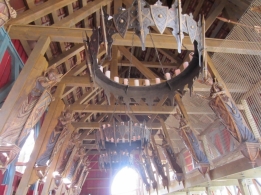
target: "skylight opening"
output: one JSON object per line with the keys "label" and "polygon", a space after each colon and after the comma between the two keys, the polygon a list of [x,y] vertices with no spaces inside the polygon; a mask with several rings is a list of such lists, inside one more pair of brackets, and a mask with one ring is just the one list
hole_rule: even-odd
{"label": "skylight opening", "polygon": [[137,172],[133,169],[128,167],[124,167],[118,172],[114,178],[111,188],[111,194],[114,195],[135,195],[139,194],[140,190],[140,184],[141,184],[139,176]]}

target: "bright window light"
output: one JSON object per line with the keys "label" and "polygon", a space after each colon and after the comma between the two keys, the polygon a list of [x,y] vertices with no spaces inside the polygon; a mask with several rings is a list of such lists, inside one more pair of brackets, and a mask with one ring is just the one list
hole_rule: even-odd
{"label": "bright window light", "polygon": [[[33,150],[35,142],[34,139],[34,131],[33,128],[30,132],[30,133],[26,140],[24,145],[21,150],[18,158],[18,165],[19,163],[22,164],[28,162],[30,158],[30,156]],[[16,171],[21,172],[19,173],[24,173],[26,166],[16,166]]]}
{"label": "bright window light", "polygon": [[138,191],[140,187],[139,182],[139,176],[135,170],[131,168],[127,167],[125,167],[119,171],[115,177],[112,184],[111,189],[111,194],[114,195],[134,195],[138,194],[137,191]]}

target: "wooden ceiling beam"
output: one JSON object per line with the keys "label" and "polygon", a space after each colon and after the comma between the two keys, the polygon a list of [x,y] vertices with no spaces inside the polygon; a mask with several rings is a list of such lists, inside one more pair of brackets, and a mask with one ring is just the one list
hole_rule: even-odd
{"label": "wooden ceiling beam", "polygon": [[[161,64],[159,62],[155,62],[149,61],[151,62],[144,61],[140,61],[145,67],[150,68],[161,68]],[[162,63],[163,68],[175,68],[173,69],[179,68],[177,67],[180,66],[175,63]],[[130,67],[128,66],[134,67],[134,65],[133,64],[126,60],[122,61],[120,61],[118,62],[118,66],[125,66]]]}
{"label": "wooden ceiling beam", "polygon": [[[73,105],[72,104],[70,108],[73,112],[82,112],[111,113],[119,113],[126,114],[126,106],[124,105],[88,105],[86,108],[86,105],[77,104]],[[154,113],[161,114],[172,114],[176,113],[175,107],[171,106],[160,106],[162,107],[156,106],[130,106],[130,111],[131,109],[132,114],[156,114]],[[187,113],[190,114],[214,114],[212,110],[209,108],[195,107],[187,108]]]}
{"label": "wooden ceiling beam", "polygon": [[143,75],[149,79],[155,79],[156,77],[152,71],[148,68],[143,65],[136,57],[131,54],[128,49],[122,46],[117,48],[120,50],[119,51],[131,62],[132,62],[132,63]]}
{"label": "wooden ceiling beam", "polygon": [[[86,31],[89,37],[92,33],[91,29],[70,28],[56,27],[46,26],[24,25],[14,25],[9,28],[9,34],[12,39],[33,40],[37,40],[41,36],[50,36],[52,41],[64,42],[68,41],[76,43],[83,43],[82,33]],[[254,42],[250,42],[229,40],[206,38],[206,51],[211,52],[232,53],[237,54],[260,55],[261,45]],[[164,35],[156,34],[152,33],[152,37],[154,41],[155,47],[160,48],[177,49],[177,44],[174,37],[171,35]],[[121,38],[118,34],[114,35],[114,45],[125,46],[137,46],[141,47],[141,43],[138,37],[134,35],[134,41],[132,41],[132,32],[127,32],[125,38]],[[193,44],[190,42],[190,38],[186,35],[183,40],[184,49],[193,50],[194,48]],[[149,36],[146,36],[146,47],[154,47]]]}
{"label": "wooden ceiling beam", "polygon": [[26,11],[20,14],[19,15],[18,17],[9,21],[8,24],[28,24],[50,13],[68,5],[73,3],[76,0],[50,0],[48,1],[43,3],[37,6],[34,6],[33,8]]}

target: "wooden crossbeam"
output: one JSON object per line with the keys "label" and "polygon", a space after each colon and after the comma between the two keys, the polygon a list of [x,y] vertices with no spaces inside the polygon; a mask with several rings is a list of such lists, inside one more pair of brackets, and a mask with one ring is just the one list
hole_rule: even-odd
{"label": "wooden crossbeam", "polygon": [[[70,42],[79,43],[83,43],[82,34],[85,30],[89,36],[93,33],[91,29],[68,28],[58,27],[44,26],[22,25],[14,25],[9,28],[10,29],[9,34],[12,39],[33,40],[37,40],[41,36],[50,36],[51,40],[61,42],[66,42],[70,39]],[[235,40],[224,40],[220,39],[206,38],[206,50],[209,52],[213,52],[232,53],[237,54],[260,55],[261,45],[255,42],[248,42]],[[174,37],[171,35],[163,35],[151,33],[156,48],[160,48],[173,49],[177,49],[177,44]],[[141,47],[140,41],[138,37],[134,35],[134,41],[132,41],[132,32],[127,32],[125,38],[121,38],[119,34],[114,35],[114,40],[113,44],[121,46],[137,46]],[[193,50],[194,48],[193,44],[190,42],[190,38],[186,35],[183,40],[184,49]],[[154,47],[149,36],[147,36],[145,42],[147,47]]]}
{"label": "wooden crossbeam", "polygon": [[[152,68],[161,68],[161,66],[159,62],[149,62],[141,61],[141,62],[145,67]],[[162,63],[163,68],[174,68],[174,69],[178,68],[178,65],[175,63]],[[128,61],[119,61],[118,64],[118,66],[125,66],[129,67],[129,66],[133,67],[134,65]]]}
{"label": "wooden crossbeam", "polygon": [[[88,105],[86,108],[86,105],[77,104],[73,105],[72,104],[70,108],[73,112],[86,112],[113,113],[119,113],[126,114],[126,106],[124,105]],[[172,114],[176,113],[176,111],[173,106],[149,106],[151,107],[145,106],[130,106],[130,113],[135,114],[156,114],[154,113],[161,114]],[[194,107],[189,107],[191,108],[187,108],[187,113],[190,114],[214,114],[212,110],[210,108]]]}
{"label": "wooden crossbeam", "polygon": [[126,58],[132,62],[135,67],[146,77],[150,79],[155,79],[156,77],[152,71],[148,68],[143,65],[136,57],[131,54],[131,52],[129,52],[129,50],[122,46],[120,47],[118,47],[120,51]]}

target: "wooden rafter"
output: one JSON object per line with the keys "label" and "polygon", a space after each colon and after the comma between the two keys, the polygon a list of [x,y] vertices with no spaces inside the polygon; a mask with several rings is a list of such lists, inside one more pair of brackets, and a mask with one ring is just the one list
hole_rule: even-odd
{"label": "wooden rafter", "polygon": [[[43,26],[14,25],[9,28],[9,35],[14,39],[33,40],[37,40],[41,36],[50,36],[52,41],[65,42],[70,40],[70,42],[79,43],[83,43],[82,33],[85,31],[89,36],[92,34],[92,30],[88,29],[70,28]],[[209,52],[213,52],[232,53],[239,54],[258,55],[260,54],[261,46],[254,42],[250,42],[229,40],[206,38],[206,50]],[[160,48],[173,49],[177,49],[177,44],[174,37],[171,35],[165,35],[155,34],[151,33],[154,43],[153,45],[149,36],[146,37],[146,47],[155,47]],[[132,41],[132,33],[127,31],[125,39],[123,39],[117,33],[114,37],[114,45],[123,46],[141,46],[140,39],[136,36],[134,36],[134,41]],[[188,36],[185,36],[183,40],[184,49],[193,50],[194,48]]]}

